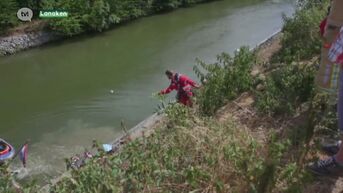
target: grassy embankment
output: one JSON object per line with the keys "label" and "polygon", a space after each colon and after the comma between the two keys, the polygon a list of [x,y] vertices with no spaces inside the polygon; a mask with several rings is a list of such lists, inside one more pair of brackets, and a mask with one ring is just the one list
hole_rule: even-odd
{"label": "grassy embankment", "polygon": [[[129,142],[118,154],[106,155],[102,152],[81,170],[72,172],[72,177],[63,179],[51,188],[51,192],[61,193],[78,192],[224,192],[256,192],[260,193],[283,192],[311,192],[313,178],[305,171],[304,166],[309,161],[317,158],[316,137],[324,132],[334,131],[328,128],[336,128],[335,114],[327,104],[326,97],[315,91],[313,80],[321,44],[317,26],[325,14],[326,7],[311,4],[307,0],[303,8],[298,10],[292,18],[286,18],[280,43],[282,47],[270,60],[261,62],[259,53],[254,53],[243,47],[232,56],[222,53],[215,64],[206,64],[199,60],[194,70],[201,80],[207,78],[207,83],[197,92],[197,107],[192,110],[176,104],[164,108],[167,118],[151,135]],[[1,192],[11,192],[8,180],[1,179]]]}

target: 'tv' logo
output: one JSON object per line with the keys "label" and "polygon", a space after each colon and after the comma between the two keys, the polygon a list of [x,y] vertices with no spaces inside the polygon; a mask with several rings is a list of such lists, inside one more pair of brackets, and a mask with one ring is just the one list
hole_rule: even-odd
{"label": "'tv' logo", "polygon": [[33,16],[33,11],[31,9],[27,8],[22,8],[18,10],[17,15],[18,19],[20,19],[22,21],[31,21],[31,20]]}

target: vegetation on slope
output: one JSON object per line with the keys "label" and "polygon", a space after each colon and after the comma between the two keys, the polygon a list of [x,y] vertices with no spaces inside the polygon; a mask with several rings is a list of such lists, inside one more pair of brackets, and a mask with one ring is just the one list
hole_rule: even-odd
{"label": "vegetation on slope", "polygon": [[[219,55],[216,64],[206,64],[200,61],[195,68],[196,73],[205,83],[203,87],[197,94],[197,108],[191,109],[175,104],[166,107],[165,112],[168,119],[151,135],[129,142],[118,154],[106,154],[102,152],[83,168],[77,171],[73,171],[71,178],[65,178],[53,186],[50,191],[55,193],[72,192],[184,192],[255,192],[259,193],[284,192],[303,192],[312,179],[304,169],[305,164],[311,159],[315,158],[316,149],[312,145],[313,134],[322,129],[335,125],[334,113],[323,113],[331,110],[327,105],[326,98],[315,92],[313,81],[315,70],[318,59],[307,60],[317,55],[319,50],[311,45],[320,45],[319,36],[314,31],[319,24],[312,20],[311,14],[325,15],[326,9],[321,5],[311,5],[315,1],[309,0],[302,5],[302,9],[297,10],[294,17],[285,19],[284,35],[281,42],[282,48],[270,64],[264,64],[267,78],[262,81],[251,73],[253,66],[258,63],[254,53],[243,47],[232,56],[225,54]],[[215,116],[218,109],[238,97],[241,93],[246,91],[255,98],[254,106],[241,110],[249,112],[246,119],[241,121],[230,117],[220,122]],[[302,26],[302,30],[309,32],[313,30],[312,36],[305,39],[295,26]],[[256,128],[263,127],[263,141],[256,134]],[[264,90],[255,89],[256,84],[263,84]],[[255,129],[249,122],[250,119],[258,123]],[[8,192],[14,191],[9,188],[4,190]]]}

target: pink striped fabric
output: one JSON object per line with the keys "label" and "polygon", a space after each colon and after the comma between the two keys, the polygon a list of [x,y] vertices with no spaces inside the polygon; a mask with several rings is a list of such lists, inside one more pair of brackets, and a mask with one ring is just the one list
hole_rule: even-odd
{"label": "pink striped fabric", "polygon": [[337,39],[332,45],[329,52],[328,56],[330,61],[339,64],[343,64],[343,27],[342,27],[339,34]]}

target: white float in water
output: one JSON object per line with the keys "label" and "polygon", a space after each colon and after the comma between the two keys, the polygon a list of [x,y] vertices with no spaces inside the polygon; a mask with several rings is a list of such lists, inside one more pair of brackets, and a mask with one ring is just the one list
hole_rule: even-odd
{"label": "white float in water", "polygon": [[110,90],[110,93],[113,94],[114,94],[114,90]]}

